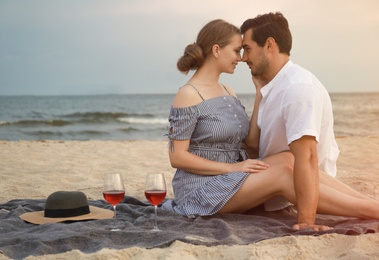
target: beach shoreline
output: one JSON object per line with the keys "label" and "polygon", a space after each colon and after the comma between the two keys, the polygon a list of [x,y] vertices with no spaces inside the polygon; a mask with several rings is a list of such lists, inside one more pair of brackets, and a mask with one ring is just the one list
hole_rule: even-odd
{"label": "beach shoreline", "polygon": [[[123,174],[125,184],[126,194],[145,201],[143,190],[146,173],[160,172],[165,174],[168,189],[167,198],[173,198],[171,180],[175,171],[170,165],[168,158],[168,141],[100,141],[92,140],[90,141],[0,141],[0,187],[2,191],[0,198],[0,203],[5,203],[14,199],[44,199],[53,192],[59,190],[79,190],[84,192],[90,200],[96,200],[103,199],[101,194],[103,177],[106,172],[119,172]],[[128,248],[120,250],[103,249],[93,254],[87,255],[76,250],[59,254],[60,259],[84,258],[93,259],[99,259],[103,257],[136,258],[140,259],[144,258],[161,257],[165,259],[201,259],[221,258],[230,259],[246,259],[253,257],[257,259],[311,259],[335,258],[348,259],[354,258],[365,259],[375,256],[379,256],[379,234],[371,234],[355,236],[329,234],[315,237],[307,236],[271,239],[248,245],[206,247],[193,245],[177,241],[167,248],[146,249],[142,248]],[[338,169],[337,178],[362,193],[374,198],[379,198],[379,136],[338,136],[337,142],[341,151],[337,165]],[[30,257],[27,259],[53,259],[59,255]],[[7,259],[0,254],[0,259]]]}

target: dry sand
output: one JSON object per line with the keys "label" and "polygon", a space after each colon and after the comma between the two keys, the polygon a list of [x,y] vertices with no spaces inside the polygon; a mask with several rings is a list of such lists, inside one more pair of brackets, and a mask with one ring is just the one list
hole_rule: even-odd
{"label": "dry sand", "polygon": [[[0,204],[13,199],[36,199],[45,198],[54,191],[61,190],[81,190],[92,200],[102,199],[102,183],[104,172],[119,172],[123,174],[126,187],[126,194],[144,200],[143,188],[146,174],[153,172],[161,172],[165,174],[168,187],[168,197],[173,197],[171,185],[171,179],[174,173],[168,161],[166,141],[24,141],[16,142],[0,141]],[[303,259],[379,259],[379,234],[373,234],[354,236],[349,236],[334,234],[329,234],[316,237],[308,236],[275,238],[244,246],[219,246],[209,247],[192,245],[177,241],[167,248],[147,249],[134,247],[122,250],[104,249],[93,254],[84,254],[76,250],[57,255],[49,255],[37,257],[30,257],[26,259],[143,259]],[[341,153],[338,163],[338,178],[360,192],[375,198],[379,199],[379,136],[369,137],[337,137]],[[8,259],[4,256],[0,255],[0,259]]]}

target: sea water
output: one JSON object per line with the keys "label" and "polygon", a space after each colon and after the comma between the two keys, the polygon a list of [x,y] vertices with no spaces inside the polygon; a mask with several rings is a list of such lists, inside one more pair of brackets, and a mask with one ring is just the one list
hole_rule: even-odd
{"label": "sea water", "polygon": [[[0,96],[0,140],[135,140],[166,140],[165,136],[168,126],[168,114],[175,94],[134,94],[132,95],[100,95],[78,96]],[[333,93],[331,96],[335,121],[335,135],[340,136],[364,136],[379,135],[379,93]],[[238,96],[245,108],[248,115],[252,113],[254,94],[239,94]]]}

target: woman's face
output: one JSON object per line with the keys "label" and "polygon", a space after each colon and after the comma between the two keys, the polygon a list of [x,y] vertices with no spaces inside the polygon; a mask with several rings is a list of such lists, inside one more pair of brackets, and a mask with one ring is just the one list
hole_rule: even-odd
{"label": "woman's face", "polygon": [[231,39],[230,43],[224,47],[220,49],[220,53],[219,57],[220,61],[220,71],[223,72],[233,74],[235,69],[237,65],[241,60],[241,54],[240,54],[242,47],[242,39],[241,35],[237,34],[235,34]]}

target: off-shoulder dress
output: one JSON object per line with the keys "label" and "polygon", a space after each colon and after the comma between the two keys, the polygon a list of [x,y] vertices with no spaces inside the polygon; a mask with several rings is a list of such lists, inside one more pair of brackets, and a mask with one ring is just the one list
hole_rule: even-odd
{"label": "off-shoulder dress", "polygon": [[[170,141],[170,149],[175,150],[172,140],[190,140],[189,152],[209,160],[228,163],[234,163],[248,158],[247,153],[240,148],[243,141],[247,136],[249,129],[249,119],[244,108],[239,99],[229,94],[229,95],[216,97],[204,100],[200,103],[194,106],[186,107],[171,107],[169,117],[170,127],[167,135]],[[232,172],[224,174],[214,175],[204,175],[192,173],[181,169],[177,169],[172,181],[174,195],[174,199],[168,199],[163,203],[162,208],[168,210],[191,217],[198,216],[212,215],[219,211],[238,190],[245,180],[249,173],[243,172]]]}

